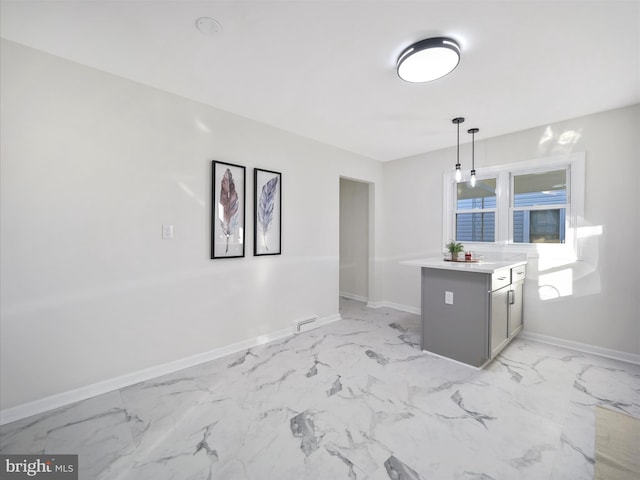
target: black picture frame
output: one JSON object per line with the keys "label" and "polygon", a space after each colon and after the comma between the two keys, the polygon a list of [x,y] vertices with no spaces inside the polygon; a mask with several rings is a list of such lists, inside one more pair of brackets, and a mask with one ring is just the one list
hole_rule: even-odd
{"label": "black picture frame", "polygon": [[255,168],[254,173],[254,243],[253,247],[254,256],[271,255],[280,255],[282,251],[282,176],[281,172]]}
{"label": "black picture frame", "polygon": [[246,190],[246,170],[244,166],[213,160],[212,165],[211,245],[211,259],[236,258],[245,256],[245,234]]}

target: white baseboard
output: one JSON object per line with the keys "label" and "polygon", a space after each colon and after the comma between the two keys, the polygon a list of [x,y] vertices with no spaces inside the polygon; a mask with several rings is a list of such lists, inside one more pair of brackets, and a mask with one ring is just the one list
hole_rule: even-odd
{"label": "white baseboard", "polygon": [[368,301],[366,306],[370,308],[374,308],[375,309],[380,308],[385,306],[385,302],[383,301],[376,301],[374,302]]}
{"label": "white baseboard", "polygon": [[581,352],[586,353],[634,364],[640,365],[640,355],[606,348],[559,338],[530,332],[523,330],[519,335],[520,338],[527,339],[539,342],[562,347]]}
{"label": "white baseboard", "polygon": [[[0,410],[0,425],[3,425],[80,401],[168,374],[193,366],[233,354],[289,336],[294,333],[291,328],[287,328],[273,332],[199,354],[134,372],[110,379],[85,386],[5,409]],[[341,320],[340,314],[336,314],[318,319],[318,325],[323,325]]]}
{"label": "white baseboard", "polygon": [[342,318],[340,314],[336,314],[321,318],[319,321],[319,325],[324,325],[335,322],[341,320],[342,320]]}
{"label": "white baseboard", "polygon": [[341,291],[340,290],[339,295],[344,298],[366,303],[368,299],[367,297],[346,292]]}
{"label": "white baseboard", "polygon": [[292,324],[293,332],[295,334],[302,333],[309,330],[317,328],[321,326],[329,324],[342,319],[340,313],[320,318],[313,316],[303,319],[294,321]]}
{"label": "white baseboard", "polygon": [[[635,364],[640,366],[640,355],[606,348],[597,346],[534,333],[523,330],[518,337],[566,348],[603,357]],[[386,301],[380,301],[376,302],[370,302],[366,305],[371,308],[377,308],[386,307],[414,314],[420,315],[420,308]]]}
{"label": "white baseboard", "polygon": [[405,312],[413,314],[420,315],[421,311],[419,307],[415,307],[386,301],[378,301],[376,302],[368,302],[367,306],[371,308],[377,308],[386,307]]}

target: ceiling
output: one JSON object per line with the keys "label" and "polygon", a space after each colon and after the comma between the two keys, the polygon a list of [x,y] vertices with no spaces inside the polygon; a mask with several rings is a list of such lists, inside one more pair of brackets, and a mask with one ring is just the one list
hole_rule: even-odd
{"label": "ceiling", "polygon": [[[455,145],[456,129],[450,120],[459,115],[468,119],[461,127],[461,141],[468,142],[467,128],[478,127],[477,140],[640,102],[640,0],[520,1],[289,1],[54,1],[0,1],[1,37],[41,50],[384,162]],[[458,68],[446,77],[424,84],[408,84],[397,77],[394,66],[399,53],[412,42],[434,36],[449,36],[461,43],[462,57]],[[196,19],[203,16],[216,18],[223,30],[206,36],[195,28]]]}

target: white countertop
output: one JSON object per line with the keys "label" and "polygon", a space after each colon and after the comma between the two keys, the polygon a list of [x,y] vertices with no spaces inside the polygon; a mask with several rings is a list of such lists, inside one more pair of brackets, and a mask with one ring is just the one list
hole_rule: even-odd
{"label": "white countertop", "polygon": [[404,261],[400,262],[400,265],[415,266],[427,268],[484,273],[491,274],[498,270],[506,268],[511,268],[527,264],[527,260],[493,260],[489,259],[478,262],[456,262],[446,261],[441,257],[432,257],[428,258]]}

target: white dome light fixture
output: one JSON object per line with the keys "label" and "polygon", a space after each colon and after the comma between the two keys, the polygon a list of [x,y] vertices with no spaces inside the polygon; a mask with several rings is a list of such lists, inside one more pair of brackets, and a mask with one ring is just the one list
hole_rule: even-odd
{"label": "white dome light fixture", "polygon": [[428,82],[442,77],[448,74],[456,68],[460,60],[460,47],[456,41],[447,37],[435,37],[420,41],[406,48],[399,57],[397,63],[397,72],[400,78],[408,82],[415,83]]}

